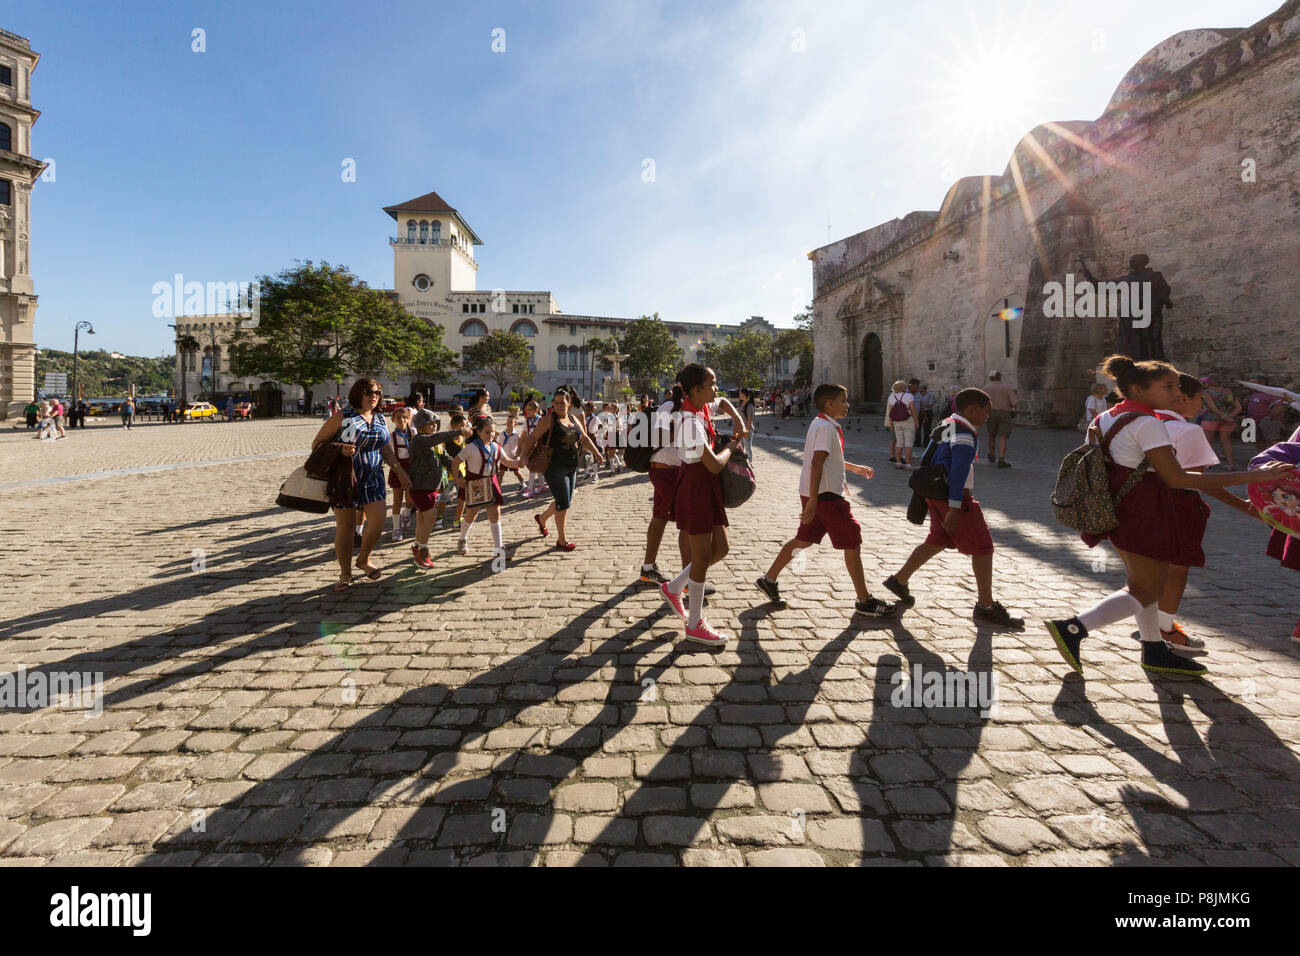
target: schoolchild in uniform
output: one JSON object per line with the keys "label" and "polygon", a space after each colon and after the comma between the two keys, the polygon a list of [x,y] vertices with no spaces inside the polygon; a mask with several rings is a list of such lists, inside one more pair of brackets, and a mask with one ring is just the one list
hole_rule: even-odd
{"label": "schoolchild in uniform", "polygon": [[1107,462],[1111,493],[1116,493],[1145,457],[1151,466],[1115,507],[1118,526],[1104,535],[1081,535],[1090,548],[1107,538],[1123,558],[1127,573],[1126,586],[1085,611],[1067,619],[1047,621],[1046,626],[1067,665],[1082,674],[1081,643],[1093,630],[1131,617],[1136,620],[1142,643],[1142,667],[1151,672],[1196,676],[1206,674],[1205,666],[1170,649],[1162,638],[1157,603],[1163,592],[1170,565],[1179,555],[1177,489],[1211,490],[1249,482],[1275,480],[1293,471],[1291,465],[1272,465],[1253,471],[1209,475],[1189,473],[1177,461],[1167,425],[1157,417],[1156,408],[1173,406],[1179,394],[1179,372],[1163,361],[1138,361],[1116,354],[1105,361],[1102,371],[1115,380],[1124,400],[1098,417],[1096,424],[1103,439],[1110,435]]}
{"label": "schoolchild in uniform", "polygon": [[490,415],[483,415],[473,422],[474,438],[458,453],[457,459],[465,465],[464,484],[461,488],[464,500],[468,501],[468,483],[485,479],[490,481],[491,497],[485,505],[467,506],[460,530],[457,554],[468,555],[467,536],[481,507],[486,508],[492,536],[494,556],[503,551],[503,535],[501,525],[500,507],[504,501],[499,482],[500,467],[518,467],[520,462],[504,453],[501,446],[495,441],[496,431],[494,422]]}

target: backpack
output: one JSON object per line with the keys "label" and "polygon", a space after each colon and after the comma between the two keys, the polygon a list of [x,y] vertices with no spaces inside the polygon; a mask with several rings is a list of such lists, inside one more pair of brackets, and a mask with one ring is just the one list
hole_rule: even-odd
{"label": "backpack", "polygon": [[906,402],[899,398],[895,398],[890,406],[889,417],[892,422],[900,422],[911,418],[911,413]]}
{"label": "backpack", "polygon": [[947,426],[947,421],[932,429],[929,442],[916,469],[910,476],[908,484],[912,491],[924,499],[947,501],[949,476],[947,471],[943,466],[932,463]]}
{"label": "backpack", "polygon": [[1116,494],[1112,495],[1109,488],[1108,449],[1111,439],[1143,413],[1132,412],[1121,416],[1102,439],[1100,445],[1082,445],[1070,452],[1062,462],[1051,498],[1051,503],[1058,521],[1066,527],[1091,535],[1104,535],[1120,525],[1114,508],[1133,488],[1151,466],[1145,457],[1129,476]]}
{"label": "backpack", "polygon": [[655,410],[653,409],[639,410],[629,417],[627,423],[627,444],[624,450],[624,462],[631,472],[648,473],[651,457],[657,449],[653,437],[653,427]]}

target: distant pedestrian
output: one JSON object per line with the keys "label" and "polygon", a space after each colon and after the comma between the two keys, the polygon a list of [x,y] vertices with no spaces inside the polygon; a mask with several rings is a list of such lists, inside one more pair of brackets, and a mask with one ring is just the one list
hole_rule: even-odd
{"label": "distant pedestrian", "polygon": [[40,411],[40,406],[34,402],[29,402],[24,410],[26,419],[26,425],[28,429],[32,429],[36,428]]}
{"label": "distant pedestrian", "polygon": [[919,425],[916,438],[915,447],[924,448],[928,443],[930,434],[934,426],[934,412],[938,402],[938,396],[934,393],[930,392],[928,383],[921,382],[916,396]]}
{"label": "distant pedestrian", "polygon": [[917,402],[900,379],[894,383],[886,405],[885,427],[891,431],[890,462],[898,469],[911,470],[913,447],[917,426]]}
{"label": "distant pedestrian", "polygon": [[121,417],[124,428],[131,431],[135,412],[135,403],[133,398],[129,397],[123,401],[121,408]]}
{"label": "distant pedestrian", "polygon": [[984,391],[990,397],[991,405],[988,421],[990,461],[1000,468],[1009,468],[1010,464],[1006,461],[1006,450],[1007,442],[1012,431],[1017,403],[1016,389],[1003,383],[1001,372],[996,370],[989,375],[990,380]]}
{"label": "distant pedestrian", "polygon": [[1201,379],[1206,388],[1202,394],[1204,402],[1204,408],[1199,424],[1213,443],[1214,434],[1218,434],[1223,452],[1223,457],[1229,471],[1235,470],[1233,439],[1238,417],[1242,411],[1241,403],[1232,391],[1223,385],[1220,377],[1215,373],[1209,373]]}
{"label": "distant pedestrian", "polygon": [[225,413],[228,422],[233,422],[234,418],[234,412],[235,404],[232,396],[228,396],[225,405]]}

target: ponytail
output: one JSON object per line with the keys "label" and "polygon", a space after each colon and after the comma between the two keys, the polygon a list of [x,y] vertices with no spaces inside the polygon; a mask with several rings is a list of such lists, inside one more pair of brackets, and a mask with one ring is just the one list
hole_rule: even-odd
{"label": "ponytail", "polygon": [[1119,392],[1128,398],[1131,389],[1135,387],[1145,387],[1169,375],[1179,375],[1177,369],[1165,362],[1156,360],[1136,361],[1127,356],[1115,354],[1110,356],[1103,361],[1101,368],[1102,373],[1115,380]]}
{"label": "ponytail", "polygon": [[672,388],[671,396],[671,400],[675,408],[680,408],[684,397],[684,393],[680,382],[675,382]]}

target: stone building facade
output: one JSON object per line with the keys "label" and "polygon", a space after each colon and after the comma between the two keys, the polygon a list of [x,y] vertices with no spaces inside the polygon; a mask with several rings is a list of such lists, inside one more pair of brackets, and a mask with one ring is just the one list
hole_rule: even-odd
{"label": "stone building facade", "polygon": [[36,387],[34,328],[37,300],[30,272],[30,198],[34,184],[46,165],[32,157],[31,128],[40,113],[31,106],[30,79],[40,55],[32,52],[28,39],[0,29],[0,417],[12,417],[34,398]]}
{"label": "stone building facade", "polygon": [[1189,30],[1162,42],[1131,68],[1097,121],[1044,123],[1020,140],[1002,176],[968,177],[951,186],[939,211],[914,212],[813,251],[815,375],[848,385],[855,401],[880,401],[893,380],[918,376],[937,389],[983,384],[994,369],[1019,389],[1023,420],[1070,426],[1078,421],[1099,360],[1115,348],[1116,318],[1047,318],[1043,311],[1046,284],[1081,277],[1080,256],[1099,278],[1124,275],[1130,255],[1144,252],[1171,285],[1174,308],[1164,313],[1166,357],[1187,371],[1300,385],[1300,0],[1292,0],[1250,28]]}

